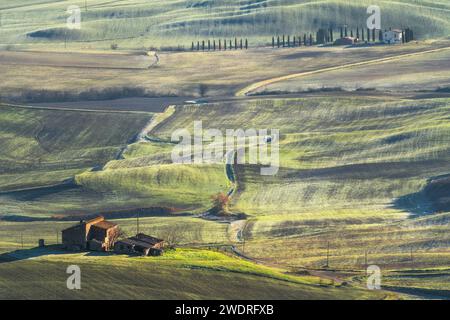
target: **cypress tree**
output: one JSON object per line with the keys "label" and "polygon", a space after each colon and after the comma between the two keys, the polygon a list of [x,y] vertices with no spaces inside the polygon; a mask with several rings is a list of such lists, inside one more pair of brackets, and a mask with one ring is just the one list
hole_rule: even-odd
{"label": "cypress tree", "polygon": [[275,48],[275,37],[272,37],[272,48]]}
{"label": "cypress tree", "polygon": [[375,28],[373,29],[372,30],[372,41],[375,42],[376,42],[376,32]]}
{"label": "cypress tree", "polygon": [[221,40],[220,38],[218,44],[219,48],[218,48],[220,52],[221,50]]}
{"label": "cypress tree", "polygon": [[280,48],[280,38],[278,35],[277,40],[277,47]]}
{"label": "cypress tree", "polygon": [[370,30],[371,29],[367,28],[367,41],[370,42]]}
{"label": "cypress tree", "polygon": [[283,33],[282,40],[282,46],[285,47],[285,36]]}
{"label": "cypress tree", "polygon": [[191,50],[194,51],[194,42],[192,42],[192,45]]}
{"label": "cypress tree", "polygon": [[211,43],[209,39],[208,40],[208,51],[210,51],[211,47]]}
{"label": "cypress tree", "polygon": [[356,38],[360,39],[358,38],[360,38],[359,27],[357,27],[356,34]]}
{"label": "cypress tree", "polygon": [[246,37],[245,42],[245,49],[248,49],[248,40]]}
{"label": "cypress tree", "polygon": [[198,40],[197,42],[197,51],[201,50],[200,49],[200,44]]}
{"label": "cypress tree", "polygon": [[365,39],[365,35],[364,28],[361,29],[362,40],[364,43]]}
{"label": "cypress tree", "polygon": [[205,42],[203,39],[202,44],[202,51],[206,50],[205,49]]}
{"label": "cypress tree", "polygon": [[229,43],[229,50],[232,50],[233,46],[232,45],[232,41],[230,38]]}
{"label": "cypress tree", "polygon": [[213,40],[213,50],[216,51],[216,42],[217,41]]}
{"label": "cypress tree", "polygon": [[345,27],[345,37],[349,36],[348,35],[348,30],[346,25]]}
{"label": "cypress tree", "polygon": [[343,38],[344,37],[343,28],[344,27],[340,27],[340,37]]}
{"label": "cypress tree", "polygon": [[381,29],[379,31],[379,41],[382,42],[383,42],[383,33]]}
{"label": "cypress tree", "polygon": [[304,46],[307,46],[307,37],[306,32],[303,37],[304,42]]}
{"label": "cypress tree", "polygon": [[224,40],[224,51],[228,50],[227,49],[227,42],[225,38]]}
{"label": "cypress tree", "polygon": [[237,46],[238,46],[237,42],[237,38],[235,36],[235,50],[237,50]]}
{"label": "cypress tree", "polygon": [[333,28],[330,28],[330,39],[333,44],[334,41]]}
{"label": "cypress tree", "polygon": [[240,48],[242,51],[243,47],[243,42],[241,37],[240,42]]}
{"label": "cypress tree", "polygon": [[314,45],[313,44],[313,38],[312,34],[310,34],[309,39],[310,46]]}

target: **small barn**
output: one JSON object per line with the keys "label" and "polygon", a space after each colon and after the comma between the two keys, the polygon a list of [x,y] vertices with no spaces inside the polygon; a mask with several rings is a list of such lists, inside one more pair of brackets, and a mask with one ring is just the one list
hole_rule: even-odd
{"label": "small barn", "polygon": [[94,251],[108,251],[111,249],[112,243],[116,233],[118,232],[118,226],[112,222],[106,221],[102,215],[93,219],[86,221],[82,220],[77,224],[62,231],[62,242],[65,249],[75,251],[89,250]]}
{"label": "small barn", "polygon": [[384,31],[383,36],[383,41],[387,44],[401,44],[403,41],[403,31],[398,29],[392,29],[394,30],[390,30]]}
{"label": "small barn", "polygon": [[160,239],[146,235],[142,233],[136,234],[136,236],[121,240],[116,242],[114,246],[114,252],[121,254],[139,255],[148,256],[158,256],[163,254],[164,240]]}

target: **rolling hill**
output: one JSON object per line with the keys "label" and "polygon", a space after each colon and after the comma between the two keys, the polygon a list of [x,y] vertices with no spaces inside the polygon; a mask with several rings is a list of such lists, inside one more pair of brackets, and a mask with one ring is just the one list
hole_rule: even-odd
{"label": "rolling hill", "polygon": [[[366,8],[374,3],[366,0],[356,2],[348,0],[330,0],[326,1],[308,0],[249,0],[236,2],[232,0],[194,0],[184,1],[174,0],[160,1],[126,0],[120,1],[88,0],[85,7],[85,1],[61,1],[53,2],[38,0],[21,1],[12,3],[6,0],[1,0],[0,7],[2,18],[0,42],[6,45],[41,44],[50,43],[54,46],[64,46],[65,39],[75,47],[109,48],[112,43],[118,44],[120,48],[167,47],[185,46],[190,47],[191,41],[204,38],[249,37],[252,44],[269,42],[272,35],[279,34],[288,34],[297,35],[316,31],[321,27],[337,27],[346,24],[353,28],[364,27],[367,17]],[[418,38],[448,36],[450,28],[450,6],[447,2],[433,0],[429,1],[410,0],[396,1],[377,1],[382,13],[382,28],[411,26]],[[69,5],[78,5],[81,9],[83,27],[79,30],[63,30],[67,17],[66,11]]]}

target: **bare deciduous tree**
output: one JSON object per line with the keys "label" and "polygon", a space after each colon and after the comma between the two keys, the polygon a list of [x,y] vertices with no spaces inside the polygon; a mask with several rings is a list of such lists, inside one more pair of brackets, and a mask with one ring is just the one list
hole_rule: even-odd
{"label": "bare deciduous tree", "polygon": [[126,237],[126,235],[123,230],[118,227],[109,231],[106,244],[107,246],[107,250],[111,250],[114,246],[114,245],[118,240]]}
{"label": "bare deciduous tree", "polygon": [[169,248],[173,248],[177,246],[186,241],[187,238],[189,233],[188,227],[186,225],[178,224],[174,224],[167,227],[162,234],[162,237],[165,243]]}

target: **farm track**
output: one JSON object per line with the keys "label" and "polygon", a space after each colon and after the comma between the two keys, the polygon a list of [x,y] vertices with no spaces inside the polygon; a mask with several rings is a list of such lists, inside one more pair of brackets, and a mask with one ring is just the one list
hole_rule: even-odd
{"label": "farm track", "polygon": [[94,109],[82,109],[62,107],[41,106],[23,105],[13,104],[9,103],[5,103],[4,106],[27,109],[43,110],[56,111],[62,111],[79,112],[102,113],[108,112],[109,113],[117,113],[124,114],[128,113],[139,114],[145,114],[147,115],[152,112],[149,112],[145,111],[123,110],[116,110]]}
{"label": "farm track", "polygon": [[345,69],[354,67],[363,66],[374,65],[398,60],[404,58],[414,57],[426,54],[439,52],[447,50],[450,50],[449,46],[435,49],[403,54],[382,58],[376,59],[369,61],[364,61],[330,67],[309,71],[291,74],[272,78],[257,82],[249,85],[238,91],[235,95],[238,96],[248,96],[253,92],[265,86],[284,81],[316,74]]}

